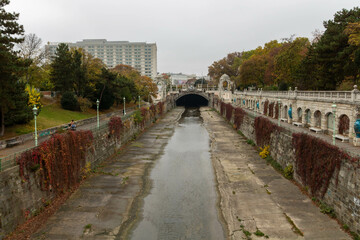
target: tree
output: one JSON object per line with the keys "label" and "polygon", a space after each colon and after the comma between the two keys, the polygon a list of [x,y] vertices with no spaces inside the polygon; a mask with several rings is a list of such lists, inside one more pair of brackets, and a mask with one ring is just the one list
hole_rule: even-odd
{"label": "tree", "polygon": [[318,42],[314,43],[309,50],[307,57],[304,62],[308,66],[303,66],[304,70],[304,78],[310,78],[315,75],[318,81],[315,87],[319,89],[333,90],[345,80],[351,78],[354,84],[356,84],[358,79],[359,69],[352,57],[358,48],[359,47],[349,44],[349,37],[345,32],[346,29],[349,23],[360,22],[360,8],[356,7],[350,10],[344,9],[336,13],[333,20],[329,20],[324,22],[325,31]]}
{"label": "tree", "polygon": [[[16,53],[13,49],[14,45],[22,42],[24,38],[20,37],[24,34],[23,26],[17,23],[18,18],[20,14],[6,12],[4,7],[9,4],[9,0],[0,0],[0,72],[0,123],[1,127],[0,136],[3,136],[5,129],[5,114],[11,109],[16,108],[15,100],[17,99],[17,93],[22,90],[24,90],[24,86],[19,84],[18,83],[18,78],[17,74],[21,69],[22,65],[18,58]],[[24,106],[27,106],[26,102]]]}
{"label": "tree", "polygon": [[73,91],[74,87],[73,66],[72,56],[69,50],[69,48],[67,44],[62,43],[58,45],[58,46],[55,53],[55,56],[52,63],[51,64],[51,79],[55,87],[55,90],[62,92],[62,93],[68,91]]}

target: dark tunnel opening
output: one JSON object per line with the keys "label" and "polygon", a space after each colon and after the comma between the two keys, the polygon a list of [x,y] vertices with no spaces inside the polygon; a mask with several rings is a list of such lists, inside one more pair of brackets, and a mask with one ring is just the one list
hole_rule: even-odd
{"label": "dark tunnel opening", "polygon": [[208,100],[205,98],[199,95],[195,94],[189,94],[179,98],[176,102],[176,106],[195,107],[208,106]]}

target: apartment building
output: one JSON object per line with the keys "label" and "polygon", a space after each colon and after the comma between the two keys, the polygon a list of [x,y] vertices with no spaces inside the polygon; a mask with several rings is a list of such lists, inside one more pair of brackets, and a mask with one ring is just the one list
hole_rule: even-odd
{"label": "apartment building", "polygon": [[[123,64],[131,66],[139,71],[141,75],[150,77],[154,80],[157,74],[157,48],[156,43],[137,42],[121,41],[108,41],[105,39],[84,39],[86,40],[79,41],[75,43],[65,43],[71,48],[82,48],[93,56],[101,59],[108,68],[112,68],[119,64]],[[45,47],[49,57],[55,56],[56,49],[59,43],[57,42],[55,43],[48,43]]]}

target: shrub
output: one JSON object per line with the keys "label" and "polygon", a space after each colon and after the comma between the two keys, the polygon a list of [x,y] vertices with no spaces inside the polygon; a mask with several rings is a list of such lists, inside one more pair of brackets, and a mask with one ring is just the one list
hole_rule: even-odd
{"label": "shrub", "polygon": [[294,165],[290,164],[289,165],[285,167],[284,172],[284,174],[285,178],[290,179],[294,178],[293,177],[293,166]]}
{"label": "shrub", "polygon": [[70,110],[74,111],[78,109],[78,102],[73,92],[65,92],[62,96],[61,101],[61,105],[63,109]]}
{"label": "shrub", "polygon": [[78,105],[80,109],[81,112],[86,112],[88,109],[92,107],[92,104],[90,100],[86,98],[80,97],[77,98]]}
{"label": "shrub", "polygon": [[140,111],[141,110],[136,110],[138,111],[135,111],[133,115],[134,119],[134,122],[139,125],[142,125],[143,119],[144,119]]}
{"label": "shrub", "polygon": [[262,150],[259,154],[264,160],[268,155],[269,157],[270,152],[269,151],[270,146],[268,145],[263,148],[260,147],[261,151]]}

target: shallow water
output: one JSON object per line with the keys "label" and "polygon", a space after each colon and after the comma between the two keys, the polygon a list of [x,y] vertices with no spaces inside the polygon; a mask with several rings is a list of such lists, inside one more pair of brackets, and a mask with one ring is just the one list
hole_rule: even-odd
{"label": "shallow water", "polygon": [[202,124],[202,120],[200,117],[199,109],[186,109],[168,144],[164,149],[164,153],[154,166],[149,177],[152,182],[152,187],[149,195],[145,197],[142,215],[143,217],[131,235],[131,239],[135,240],[170,239],[212,239],[217,240],[224,239],[223,230],[217,216],[216,204],[217,194],[215,188],[214,174],[209,153],[210,147],[210,139],[207,131]]}

